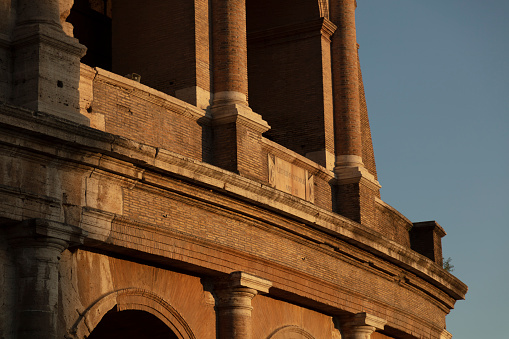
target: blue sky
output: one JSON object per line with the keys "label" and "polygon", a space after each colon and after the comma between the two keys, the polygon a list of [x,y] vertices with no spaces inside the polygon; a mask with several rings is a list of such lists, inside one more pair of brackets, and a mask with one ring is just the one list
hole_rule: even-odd
{"label": "blue sky", "polygon": [[444,257],[451,257],[455,275],[470,287],[465,301],[459,301],[447,317],[447,328],[457,339],[507,337],[507,321],[509,312],[509,159],[509,0],[357,0],[357,37],[372,131],[382,198],[413,221],[435,220],[449,233],[443,240]]}

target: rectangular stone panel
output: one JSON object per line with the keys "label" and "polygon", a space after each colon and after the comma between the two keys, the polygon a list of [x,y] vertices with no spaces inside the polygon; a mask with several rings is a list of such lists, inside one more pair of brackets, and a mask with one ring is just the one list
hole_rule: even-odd
{"label": "rectangular stone panel", "polygon": [[268,156],[269,184],[273,187],[284,192],[289,193],[302,199],[312,202],[314,202],[314,178],[306,170],[270,154]]}

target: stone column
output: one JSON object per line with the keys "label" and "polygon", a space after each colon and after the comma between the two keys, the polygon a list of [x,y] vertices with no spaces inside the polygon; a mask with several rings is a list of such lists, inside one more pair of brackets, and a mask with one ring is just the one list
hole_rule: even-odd
{"label": "stone column", "polygon": [[259,144],[260,135],[270,128],[260,115],[254,112],[249,108],[247,100],[248,88],[247,59],[246,15],[245,0],[212,0],[213,64],[213,97],[211,109],[213,120],[214,137],[213,144],[213,163],[218,166],[231,171],[259,178],[261,174],[257,159],[258,154],[261,150]]}
{"label": "stone column", "polygon": [[222,282],[216,287],[218,320],[219,339],[252,339],[252,322],[251,315],[252,311],[251,300],[260,292],[267,293],[272,285],[272,283],[264,279],[242,272],[232,272],[226,281]]}
{"label": "stone column", "polygon": [[334,95],[335,153],[335,163],[334,172],[336,176],[337,192],[337,212],[355,221],[377,229],[375,197],[379,197],[380,185],[373,175],[365,168],[362,157],[363,153],[360,102],[360,77],[358,57],[358,45],[356,39],[355,12],[356,6],[356,0],[330,0],[331,21],[338,27],[332,38],[332,68]]}
{"label": "stone column", "polygon": [[212,7],[213,31],[213,53],[214,59],[213,72],[214,102],[221,103],[232,103],[247,104],[247,93],[248,89],[247,74],[247,48],[246,25],[246,13],[245,0],[212,0]]}
{"label": "stone column", "polygon": [[[80,58],[85,54],[86,48],[75,39],[64,33],[61,22],[61,0],[17,0],[17,18],[12,37],[13,62],[12,91],[12,103],[33,110],[51,114],[78,123],[88,125],[88,119],[79,113],[79,94],[78,89],[80,73]],[[68,3],[62,2],[62,8],[64,12],[68,11]]]}
{"label": "stone column", "polygon": [[342,339],[369,339],[372,333],[379,329],[383,329],[386,323],[386,321],[382,319],[366,313],[359,313],[352,316],[343,318],[341,320],[341,329]]}
{"label": "stone column", "polygon": [[357,47],[355,18],[356,0],[336,0],[331,2],[331,18],[337,29],[332,40],[333,86],[335,91],[334,98],[335,136],[336,167],[341,166],[363,166],[360,109],[359,84],[359,66],[357,60]]}
{"label": "stone column", "polygon": [[18,288],[17,295],[18,302],[16,311],[17,315],[17,338],[22,339],[34,338],[49,339],[57,338],[58,298],[58,262],[60,255],[68,246],[82,243],[85,235],[81,229],[67,225],[39,219],[32,219],[10,226],[7,233],[16,264]]}

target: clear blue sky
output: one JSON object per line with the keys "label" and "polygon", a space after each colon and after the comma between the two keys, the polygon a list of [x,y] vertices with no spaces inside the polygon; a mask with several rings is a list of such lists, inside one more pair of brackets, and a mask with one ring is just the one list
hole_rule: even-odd
{"label": "clear blue sky", "polygon": [[470,287],[465,301],[459,301],[447,317],[447,328],[456,339],[485,338],[508,338],[509,300],[509,30],[509,0],[357,0],[357,36],[374,144],[382,198],[413,221],[436,220],[449,233],[443,240],[444,257],[451,257],[455,269],[453,273]]}

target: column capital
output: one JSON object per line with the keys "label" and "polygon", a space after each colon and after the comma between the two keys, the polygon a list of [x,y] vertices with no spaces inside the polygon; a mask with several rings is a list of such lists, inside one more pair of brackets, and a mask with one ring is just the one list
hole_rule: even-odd
{"label": "column capital", "polygon": [[237,271],[230,274],[230,281],[231,287],[243,287],[250,288],[262,293],[268,293],[271,286],[272,286],[272,282],[262,278],[240,271]]}
{"label": "column capital", "polygon": [[217,303],[219,326],[219,338],[224,339],[252,339],[252,324],[251,313],[253,308],[250,301],[260,292],[267,293],[272,285],[271,281],[243,272],[233,272],[224,279],[221,279],[216,285],[215,289],[217,297]]}
{"label": "column capital", "polygon": [[341,330],[342,336],[346,339],[369,339],[372,333],[378,329],[379,330],[383,329],[386,323],[386,320],[380,318],[364,312],[340,318],[341,324]]}
{"label": "column capital", "polygon": [[350,327],[364,326],[368,326],[375,327],[375,329],[383,329],[387,321],[383,319],[367,313],[366,312],[362,312],[343,318],[343,326]]}
{"label": "column capital", "polygon": [[36,243],[41,240],[49,241],[55,245],[60,245],[63,250],[69,246],[81,245],[87,235],[86,231],[78,227],[53,221],[36,218],[34,219],[30,219],[15,223],[11,223],[6,226],[9,228],[8,237],[11,244],[31,243],[32,242]]}
{"label": "column capital", "polygon": [[225,278],[220,281],[216,286],[216,290],[223,290],[227,289],[232,290],[253,290],[255,294],[259,293],[268,293],[271,286],[272,286],[272,282],[267,280],[250,274],[245,272],[240,271],[236,271],[231,273]]}

